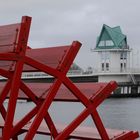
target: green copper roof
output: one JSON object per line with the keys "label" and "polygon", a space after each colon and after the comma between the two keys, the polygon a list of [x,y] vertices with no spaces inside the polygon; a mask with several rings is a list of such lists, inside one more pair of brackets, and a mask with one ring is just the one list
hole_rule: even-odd
{"label": "green copper roof", "polygon": [[[117,32],[122,34],[122,32],[120,26],[116,26],[118,27],[113,27],[112,29]],[[105,26],[106,26],[106,25],[105,24]]]}
{"label": "green copper roof", "polygon": [[[120,26],[114,27],[112,28],[104,24],[101,31],[100,35],[97,39],[96,48],[94,49],[121,49],[127,46],[127,44],[126,35],[123,34],[121,30]],[[110,41],[111,43],[111,44],[107,46],[108,45],[99,45],[100,43],[100,41]]]}

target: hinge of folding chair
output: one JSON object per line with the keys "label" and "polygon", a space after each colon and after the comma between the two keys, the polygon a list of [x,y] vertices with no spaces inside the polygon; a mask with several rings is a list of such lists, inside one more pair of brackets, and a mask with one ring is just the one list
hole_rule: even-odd
{"label": "hinge of folding chair", "polygon": [[40,99],[50,90],[51,86],[43,92],[38,98]]}

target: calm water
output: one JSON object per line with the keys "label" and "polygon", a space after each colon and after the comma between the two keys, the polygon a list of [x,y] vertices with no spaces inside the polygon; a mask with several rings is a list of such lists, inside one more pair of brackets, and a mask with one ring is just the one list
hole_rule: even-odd
{"label": "calm water", "polygon": [[[98,108],[98,110],[103,121],[105,125],[105,127],[110,128],[118,129],[139,130],[140,132],[140,98],[134,98],[136,99],[130,98],[126,99],[109,99],[105,100],[103,104]],[[60,123],[68,123],[74,119],[74,117],[80,113],[84,107],[79,103],[65,103],[55,102],[51,107],[51,108],[49,111],[52,116],[54,121]],[[26,103],[18,103],[17,110],[16,118],[19,118],[28,112],[28,110],[29,110],[35,106],[33,104],[29,102],[28,103],[24,102]],[[35,140],[48,140],[51,138],[44,136],[37,136],[39,135],[35,136]],[[81,125],[92,126],[92,121],[90,117]],[[23,135],[21,135],[20,138],[20,140],[24,139],[23,138]],[[5,102],[5,106],[7,105]]]}

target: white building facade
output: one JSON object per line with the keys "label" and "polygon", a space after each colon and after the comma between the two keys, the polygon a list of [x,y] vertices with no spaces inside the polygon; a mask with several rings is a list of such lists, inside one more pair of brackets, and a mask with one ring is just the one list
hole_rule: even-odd
{"label": "white building facade", "polygon": [[130,56],[131,50],[128,45],[127,42],[127,37],[122,32],[120,26],[119,26],[112,28],[106,25],[103,25],[100,35],[97,39],[96,47],[95,47],[94,51],[98,52],[98,66],[96,72],[96,73],[99,77],[99,82],[107,82],[113,80],[117,81],[118,82],[134,82],[134,78],[130,71]]}

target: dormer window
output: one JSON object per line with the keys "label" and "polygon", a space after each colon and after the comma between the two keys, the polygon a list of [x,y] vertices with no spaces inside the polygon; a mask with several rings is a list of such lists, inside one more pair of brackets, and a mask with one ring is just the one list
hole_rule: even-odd
{"label": "dormer window", "polygon": [[114,46],[114,44],[112,40],[106,40],[106,46]]}
{"label": "dormer window", "polygon": [[103,47],[101,46],[105,46],[105,41],[100,41],[99,45],[97,46]]}
{"label": "dormer window", "polygon": [[112,40],[104,40],[100,41],[98,46],[102,47],[105,46],[114,46],[114,44]]}

